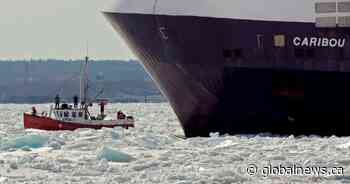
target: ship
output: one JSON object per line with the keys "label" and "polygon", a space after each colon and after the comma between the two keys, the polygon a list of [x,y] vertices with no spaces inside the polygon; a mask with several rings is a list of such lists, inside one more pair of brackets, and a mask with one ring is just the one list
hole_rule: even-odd
{"label": "ship", "polygon": [[218,1],[204,0],[120,0],[103,10],[104,15],[115,30],[119,33],[150,75],[169,102],[176,114],[187,137],[208,136],[213,132],[223,135],[271,133],[281,135],[302,135],[341,136],[350,135],[347,126],[350,122],[350,0],[309,0],[305,1],[279,0],[222,0]]}
{"label": "ship", "polygon": [[[32,107],[32,112],[25,112],[23,115],[23,123],[25,129],[35,129],[49,131],[62,131],[67,130],[72,131],[83,128],[94,129],[110,128],[121,127],[127,129],[135,127],[134,123],[135,121],[132,116],[127,116],[121,111],[117,112],[115,118],[109,117],[105,112],[105,107],[108,103],[108,99],[99,98],[91,99],[88,95],[89,86],[88,71],[88,66],[89,58],[87,55],[82,63],[82,66],[80,80],[80,104],[79,102],[79,98],[77,95],[73,97],[73,104],[61,103],[60,97],[58,94],[55,98],[55,104],[50,106],[49,112],[46,111],[38,112],[35,106]],[[100,111],[98,115],[94,116],[89,108],[93,106],[93,102],[98,103]],[[97,97],[101,94],[99,94],[95,97]]]}

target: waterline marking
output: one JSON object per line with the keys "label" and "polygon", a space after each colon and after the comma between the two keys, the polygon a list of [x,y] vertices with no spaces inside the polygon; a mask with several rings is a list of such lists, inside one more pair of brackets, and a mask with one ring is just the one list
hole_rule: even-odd
{"label": "waterline marking", "polygon": [[290,166],[283,166],[282,164],[275,166],[271,164],[266,166],[260,167],[260,169],[257,165],[253,164],[249,164],[246,170],[247,174],[251,176],[259,176],[259,175],[264,177],[273,176],[284,176],[288,177],[295,176],[321,176],[325,177],[334,176],[343,176],[344,174],[344,168],[342,167],[330,167],[308,166],[299,166],[295,164],[294,164]]}

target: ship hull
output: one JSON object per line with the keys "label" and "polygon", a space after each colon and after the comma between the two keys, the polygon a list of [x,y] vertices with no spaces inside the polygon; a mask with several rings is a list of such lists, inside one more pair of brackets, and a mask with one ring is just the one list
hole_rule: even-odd
{"label": "ship hull", "polygon": [[[341,43],[341,38],[348,38],[349,29],[319,29],[315,27],[315,23],[242,20],[188,16],[175,16],[119,13],[104,13],[116,30],[121,34],[135,54],[139,58],[162,92],[166,96],[178,117],[187,137],[202,136],[208,136],[212,132],[218,132],[222,134],[252,134],[267,132],[279,134],[295,134],[350,135],[346,127],[350,119],[350,80],[350,52],[348,43]],[[341,47],[309,47],[310,43],[299,48],[294,42],[296,37],[301,39],[305,37],[330,38],[337,38]],[[275,37],[283,35],[282,43],[277,42]]]}
{"label": "ship hull", "polygon": [[130,127],[134,127],[134,125],[133,124],[129,124],[117,125],[119,124],[113,125],[103,125],[99,124],[93,125],[94,124],[89,125],[81,123],[75,123],[56,120],[48,117],[44,117],[32,115],[30,114],[24,113],[24,125],[25,129],[34,129],[50,131],[61,131],[65,130],[72,131],[83,128],[96,129],[108,128],[121,127],[128,129]]}

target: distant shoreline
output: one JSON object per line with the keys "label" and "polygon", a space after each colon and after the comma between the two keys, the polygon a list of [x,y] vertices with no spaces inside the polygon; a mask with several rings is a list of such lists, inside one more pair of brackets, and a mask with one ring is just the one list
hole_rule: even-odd
{"label": "distant shoreline", "polygon": [[[84,58],[80,59],[58,59],[50,58],[48,59],[0,59],[0,62],[13,62],[11,63],[20,62],[79,62],[84,61]],[[90,62],[139,62],[136,60],[131,59],[127,60],[111,59],[95,59],[91,58]]]}
{"label": "distant shoreline", "polygon": [[[53,101],[55,96],[59,94],[62,100],[71,101],[74,95],[80,95],[80,76],[81,60],[38,59],[40,60],[0,60],[0,103],[6,104],[11,103],[21,104],[26,103],[34,104],[43,103],[49,103]],[[121,60],[93,60],[89,65],[89,84],[90,92],[89,96],[94,99],[98,93],[97,98],[106,98],[113,102],[120,103],[141,102],[145,102],[145,97],[149,98],[148,102],[154,97],[156,101],[166,101],[149,76],[138,62],[134,60],[125,61]]]}

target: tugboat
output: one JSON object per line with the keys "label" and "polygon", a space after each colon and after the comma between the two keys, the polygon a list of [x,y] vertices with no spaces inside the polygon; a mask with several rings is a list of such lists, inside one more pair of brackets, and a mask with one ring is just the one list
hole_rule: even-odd
{"label": "tugboat", "polygon": [[88,109],[94,104],[91,101],[90,103],[87,96],[88,84],[88,79],[87,75],[89,58],[90,57],[86,56],[83,66],[81,74],[80,87],[80,104],[78,104],[79,101],[78,96],[74,96],[74,104],[72,105],[65,103],[60,104],[60,98],[58,94],[55,98],[55,107],[50,106],[49,114],[45,111],[38,113],[35,107],[32,107],[32,113],[28,112],[24,113],[24,125],[25,129],[35,129],[51,131],[68,130],[74,131],[74,130],[82,128],[88,128],[95,129],[108,128],[121,127],[127,129],[134,126],[134,118],[131,116],[126,116],[122,111],[118,111],[116,115],[116,119],[112,119],[107,117],[105,113],[105,107],[109,101],[106,99],[97,99],[96,101],[100,107],[100,112],[97,116],[93,116]]}

